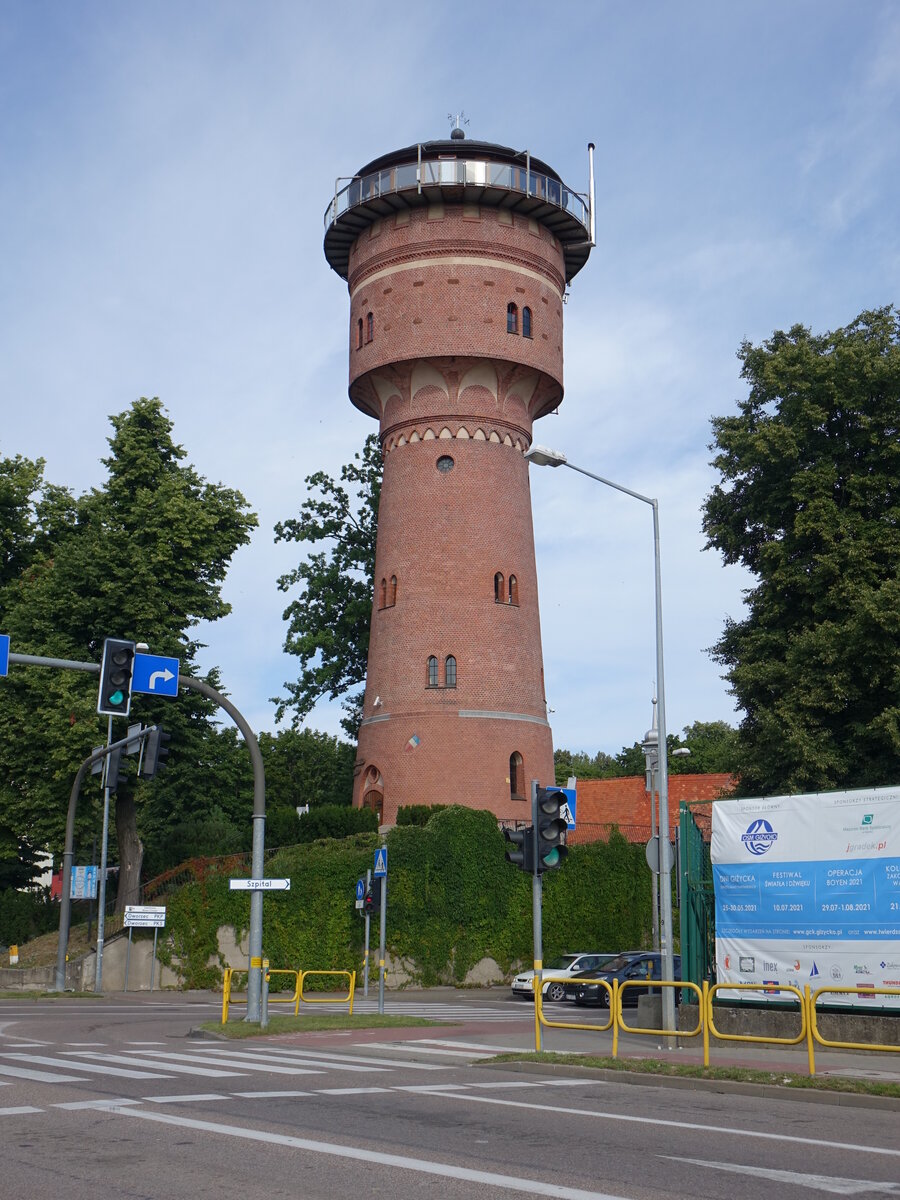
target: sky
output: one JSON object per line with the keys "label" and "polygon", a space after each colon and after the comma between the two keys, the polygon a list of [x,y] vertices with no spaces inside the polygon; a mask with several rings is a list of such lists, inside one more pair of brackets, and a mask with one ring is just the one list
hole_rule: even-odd
{"label": "sky", "polygon": [[[900,6],[809,0],[536,4],[402,3],[313,5],[283,0],[126,4],[5,0],[0,7],[0,454],[46,458],[46,478],[80,492],[104,483],[109,419],[141,396],[160,396],[189,462],[207,479],[241,490],[260,519],[252,543],[237,552],[224,589],[231,615],[200,628],[202,669],[219,666],[225,690],[257,731],[276,730],[274,698],[300,671],[284,650],[286,597],[275,582],[305,551],[273,540],[273,525],[298,514],[312,472],[338,473],[376,426],[347,399],[349,301],[345,284],[324,261],[323,218],[337,179],[395,148],[450,135],[449,114],[465,112],[467,136],[531,151],[577,191],[588,191],[588,142],[595,142],[596,248],[571,286],[565,313],[565,398],[558,412],[536,423],[534,441],[563,451],[574,464],[659,500],[667,726],[674,733],[696,721],[740,721],[720,668],[707,654],[729,617],[739,619],[751,577],[703,547],[702,505],[714,483],[710,418],[731,414],[746,393],[736,352],[798,322],[820,333],[847,324],[862,311],[896,301],[900,258]],[[531,473],[546,685],[556,747],[612,754],[644,736],[656,687],[652,524],[650,507],[571,471],[532,467]],[[340,734],[340,705],[322,702],[306,721],[313,728]]]}

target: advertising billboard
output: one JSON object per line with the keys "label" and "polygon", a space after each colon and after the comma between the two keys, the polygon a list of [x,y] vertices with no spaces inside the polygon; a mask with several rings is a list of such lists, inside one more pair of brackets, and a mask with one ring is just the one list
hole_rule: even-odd
{"label": "advertising billboard", "polygon": [[777,985],[859,988],[861,995],[837,994],[822,996],[822,1003],[900,1009],[900,996],[875,995],[874,988],[900,988],[900,787],[768,798],[717,801],[712,807],[712,863],[715,892],[717,982],[756,983],[766,990],[752,997],[778,999]]}

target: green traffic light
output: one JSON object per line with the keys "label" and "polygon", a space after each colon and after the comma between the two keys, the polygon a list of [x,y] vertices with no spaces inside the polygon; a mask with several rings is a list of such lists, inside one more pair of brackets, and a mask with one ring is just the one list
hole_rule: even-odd
{"label": "green traffic light", "polygon": [[124,695],[121,690],[117,690],[108,697],[108,703],[115,705],[120,705],[124,699]]}

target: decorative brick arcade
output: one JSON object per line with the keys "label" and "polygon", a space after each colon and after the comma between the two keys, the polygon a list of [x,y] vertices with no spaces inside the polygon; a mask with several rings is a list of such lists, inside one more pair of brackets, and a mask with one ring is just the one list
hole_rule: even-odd
{"label": "decorative brick arcade", "polygon": [[563,311],[566,286],[590,252],[589,206],[546,165],[523,152],[467,139],[456,129],[451,139],[412,146],[374,160],[337,191],[326,213],[325,254],[332,268],[347,281],[350,298],[350,399],[379,422],[384,468],[379,516],[370,646],[353,803],[376,808],[382,824],[394,825],[400,805],[458,803],[516,820],[529,818],[530,779],[553,782],[552,740],[544,688],[528,465],[524,458],[536,419],[556,409],[563,397]]}

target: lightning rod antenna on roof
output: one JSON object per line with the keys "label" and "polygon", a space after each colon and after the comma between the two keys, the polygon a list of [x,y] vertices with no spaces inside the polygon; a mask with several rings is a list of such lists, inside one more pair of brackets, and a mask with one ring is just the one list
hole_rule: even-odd
{"label": "lightning rod antenna on roof", "polygon": [[452,140],[461,140],[465,138],[465,132],[462,126],[469,124],[469,120],[465,115],[463,110],[456,114],[448,113],[448,119],[452,124],[451,132],[450,136]]}

